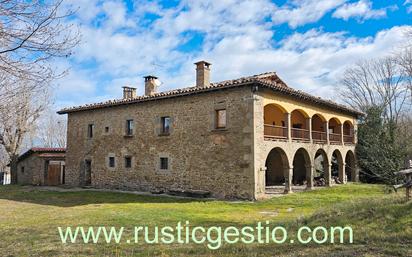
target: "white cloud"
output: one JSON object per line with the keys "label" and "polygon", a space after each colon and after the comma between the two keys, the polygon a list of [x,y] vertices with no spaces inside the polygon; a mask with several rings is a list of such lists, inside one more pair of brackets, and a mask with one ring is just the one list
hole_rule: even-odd
{"label": "white cloud", "polygon": [[[100,26],[96,26],[92,18],[82,13],[77,20],[83,35],[83,42],[78,48],[71,62],[75,67],[69,76],[59,82],[60,87],[59,106],[93,102],[121,96],[121,87],[125,85],[137,86],[139,94],[143,94],[144,89],[142,76],[150,74],[159,76],[163,84],[160,89],[165,90],[193,85],[195,81],[195,71],[193,62],[202,59],[212,62],[212,81],[219,81],[269,71],[276,71],[291,86],[318,95],[331,98],[335,90],[334,83],[346,65],[356,62],[358,58],[380,56],[389,52],[403,38],[402,27],[396,27],[380,32],[373,37],[360,38],[352,36],[345,32],[328,33],[320,29],[312,29],[303,33],[294,33],[275,43],[273,37],[276,30],[272,24],[288,23],[291,28],[315,21],[345,2],[344,0],[328,1],[293,1],[281,7],[276,6],[268,0],[244,1],[231,0],[213,1],[194,1],[186,0],[176,7],[165,9],[155,2],[134,3],[136,8],[131,12],[126,10],[125,6],[116,2],[95,3],[96,10],[92,9],[96,19],[101,16],[105,17]],[[203,41],[196,51],[182,52],[175,49],[189,39],[192,32],[204,35]],[[160,16],[156,20],[148,22],[145,16],[148,12]],[[125,27],[132,28],[133,33],[117,29]]]}
{"label": "white cloud", "polygon": [[290,27],[295,28],[306,24],[315,22],[319,20],[327,13],[331,11],[345,2],[347,0],[304,0],[300,1],[296,0],[290,3],[280,7],[276,8],[272,16],[272,21],[276,24],[288,23]]}
{"label": "white cloud", "polygon": [[406,6],[407,10],[407,13],[412,13],[412,0],[406,0],[403,5]]}
{"label": "white cloud", "polygon": [[372,9],[372,2],[368,0],[361,0],[357,2],[344,4],[335,11],[332,16],[336,18],[340,18],[344,20],[348,20],[351,18],[356,18],[360,20],[375,19],[384,18],[387,14],[387,10],[396,10],[397,6],[395,5],[384,8],[378,9]]}

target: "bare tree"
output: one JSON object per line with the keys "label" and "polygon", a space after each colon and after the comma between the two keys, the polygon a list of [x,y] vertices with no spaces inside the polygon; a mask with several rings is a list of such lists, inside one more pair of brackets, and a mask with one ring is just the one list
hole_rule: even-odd
{"label": "bare tree", "polygon": [[408,100],[410,97],[409,89],[405,79],[405,74],[402,68],[399,64],[396,58],[391,56],[380,59],[368,60],[359,62],[345,71],[341,80],[342,88],[340,93],[346,103],[352,107],[365,112],[371,107],[378,107],[382,108],[385,120],[397,124],[400,116],[404,110],[408,107]]}
{"label": "bare tree", "polygon": [[66,147],[66,137],[67,123],[66,119],[61,116],[59,116],[54,112],[50,112],[45,115],[39,120],[37,130],[37,136],[42,146],[49,147],[58,147],[62,148]]}
{"label": "bare tree", "polygon": [[16,183],[17,176],[16,171],[17,160],[21,149],[24,138],[29,133],[35,128],[35,124],[37,120],[48,105],[49,103],[49,96],[45,90],[41,91],[29,90],[35,87],[31,86],[32,81],[19,81],[23,84],[8,86],[11,87],[17,87],[21,89],[26,89],[14,95],[8,100],[8,107],[0,106],[0,145],[2,145],[7,153],[10,162],[12,183]]}
{"label": "bare tree", "polygon": [[51,66],[50,61],[57,57],[66,57],[71,55],[73,47],[77,45],[79,41],[79,33],[77,29],[74,29],[72,24],[67,23],[67,18],[73,14],[72,10],[62,9],[62,0],[50,1],[35,0],[31,1],[11,0],[0,0],[0,89],[3,88],[1,94],[8,93],[7,97],[17,91],[5,92],[4,85],[10,84],[10,80],[29,79],[34,82],[29,86],[36,87],[44,87],[53,79],[61,76],[65,72],[58,72]]}

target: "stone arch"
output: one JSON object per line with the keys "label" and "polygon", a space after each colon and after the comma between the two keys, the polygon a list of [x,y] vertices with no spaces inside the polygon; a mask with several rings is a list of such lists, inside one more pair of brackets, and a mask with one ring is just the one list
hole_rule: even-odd
{"label": "stone arch", "polygon": [[281,106],[277,104],[268,104],[264,106],[264,135],[270,137],[283,138],[287,138],[288,134],[287,129],[287,125],[288,119],[286,110]]}
{"label": "stone arch", "polygon": [[321,148],[316,151],[314,158],[314,186],[330,186],[330,178],[331,180],[330,168],[329,159],[326,152]]}
{"label": "stone arch", "polygon": [[265,176],[265,187],[271,186],[282,185],[286,183],[286,178],[288,177],[289,167],[289,163],[288,158],[286,154],[280,147],[276,147],[271,150],[268,155],[265,164],[266,169]]}
{"label": "stone arch", "polygon": [[295,153],[293,159],[292,185],[297,186],[301,186],[306,184],[307,189],[308,188],[312,188],[312,164],[310,156],[307,150],[303,148],[299,148]]}
{"label": "stone arch", "polygon": [[343,158],[341,152],[337,149],[333,151],[331,157],[331,175],[333,180],[337,183],[345,183],[344,166]]}
{"label": "stone arch", "polygon": [[354,143],[354,127],[351,121],[347,120],[343,123],[343,138],[345,143]]}
{"label": "stone arch", "polygon": [[312,123],[312,137],[314,141],[319,142],[326,142],[327,140],[326,135],[327,137],[326,130],[326,120],[324,116],[320,114],[314,114],[312,117],[311,121]]}
{"label": "stone arch", "polygon": [[345,157],[345,174],[348,182],[349,181],[354,182],[357,180],[356,177],[356,164],[355,157],[354,153],[350,150],[348,150]]}
{"label": "stone arch", "polygon": [[285,115],[287,112],[285,108],[284,108],[280,105],[271,103],[264,106],[264,124],[280,126],[286,126],[286,119]]}
{"label": "stone arch", "polygon": [[304,111],[300,109],[296,109],[291,112],[291,128],[292,138],[309,140],[309,115]]}

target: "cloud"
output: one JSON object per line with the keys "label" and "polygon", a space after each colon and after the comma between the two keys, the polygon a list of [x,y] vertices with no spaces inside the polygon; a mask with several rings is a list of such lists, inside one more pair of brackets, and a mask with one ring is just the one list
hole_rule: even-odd
{"label": "cloud", "polygon": [[412,0],[406,0],[403,5],[406,6],[407,13],[412,13]]}
{"label": "cloud", "polygon": [[[285,35],[282,40],[274,41],[277,28],[274,24],[288,23],[291,28],[316,21],[327,13],[344,4],[345,0],[315,1],[291,1],[280,7],[267,0],[243,1],[232,0],[212,1],[193,1],[185,0],[172,7],[164,7],[158,2],[135,2],[132,9],[126,7],[124,3],[116,1],[104,2],[95,1],[94,18],[80,12],[75,21],[80,27],[83,37],[82,44],[76,49],[76,53],[67,64],[73,67],[70,75],[59,82],[58,105],[76,105],[121,97],[121,87],[125,85],[136,86],[140,95],[144,92],[143,76],[150,74],[157,75],[163,83],[159,90],[166,90],[195,85],[195,70],[193,62],[203,59],[212,62],[212,81],[219,81],[269,71],[276,71],[290,86],[331,99],[336,90],[335,82],[345,67],[361,58],[380,56],[389,53],[395,45],[403,40],[403,27],[395,27],[381,31],[372,37],[357,37],[345,31],[327,32],[320,28],[314,28]],[[184,52],[177,49],[196,35],[200,35],[203,39],[195,51]]]}
{"label": "cloud", "polygon": [[276,24],[288,23],[291,28],[295,28],[306,24],[315,22],[319,20],[327,13],[331,11],[345,2],[347,0],[304,0],[300,1],[296,0],[291,2],[280,7],[277,7],[272,16],[272,19],[275,25]]}
{"label": "cloud", "polygon": [[344,4],[340,7],[333,13],[333,17],[342,19],[346,21],[351,18],[355,18],[361,21],[369,19],[377,19],[386,17],[387,14],[387,10],[396,10],[398,7],[395,5],[379,9],[372,9],[372,2],[368,0],[361,0],[357,2]]}

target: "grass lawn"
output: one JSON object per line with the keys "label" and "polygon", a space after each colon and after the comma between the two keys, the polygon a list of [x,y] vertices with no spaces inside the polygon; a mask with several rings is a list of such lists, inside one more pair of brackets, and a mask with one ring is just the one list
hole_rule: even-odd
{"label": "grass lawn", "polygon": [[[44,191],[34,187],[0,186],[0,256],[227,256],[412,256],[412,202],[404,203],[404,192],[386,194],[383,186],[377,185],[349,184],[336,187],[289,195],[258,202],[238,202],[184,199],[156,196],[140,196],[132,194],[99,192],[54,192]],[[217,250],[209,250],[205,244],[128,244],[124,242],[119,244],[102,242],[95,244],[79,242],[74,244],[62,244],[56,227],[79,226],[112,226],[129,228],[145,225],[151,226],[158,225],[176,226],[176,222],[190,220],[190,226],[236,226],[255,225],[260,221],[270,221],[272,226],[285,226],[288,231],[288,238],[294,238],[299,227],[304,225],[313,228],[317,226],[352,226],[354,244],[302,244],[296,243],[272,244],[225,244]]]}

